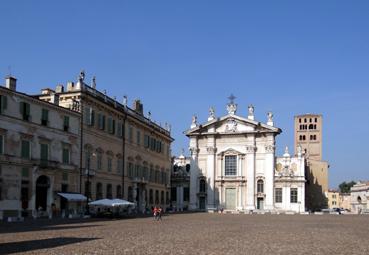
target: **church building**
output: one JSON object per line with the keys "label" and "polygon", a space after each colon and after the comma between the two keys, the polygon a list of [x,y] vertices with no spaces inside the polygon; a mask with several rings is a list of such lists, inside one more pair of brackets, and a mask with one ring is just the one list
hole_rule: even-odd
{"label": "church building", "polygon": [[253,105],[248,106],[248,117],[236,115],[237,105],[234,101],[235,97],[231,96],[227,108],[227,115],[216,118],[214,109],[210,107],[208,121],[202,124],[197,123],[197,117],[193,115],[191,127],[185,134],[190,140],[191,165],[190,180],[190,197],[189,210],[203,210],[212,211],[221,209],[234,212],[249,212],[253,211],[270,212],[290,211],[299,212],[305,211],[304,194],[305,185],[304,170],[304,158],[300,152],[296,157],[291,157],[287,150],[282,158],[275,158],[276,138],[282,131],[274,125],[272,112],[267,112],[267,122],[263,123],[255,120]]}

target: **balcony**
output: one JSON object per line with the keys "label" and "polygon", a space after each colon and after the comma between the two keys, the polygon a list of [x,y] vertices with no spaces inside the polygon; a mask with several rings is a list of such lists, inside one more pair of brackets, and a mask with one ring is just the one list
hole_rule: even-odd
{"label": "balcony", "polygon": [[145,184],[148,183],[148,178],[142,177],[131,177],[132,182]]}
{"label": "balcony", "polygon": [[39,160],[35,160],[35,164],[39,166],[39,168],[41,168],[46,169],[44,168],[53,169],[57,169],[59,167],[59,163],[58,161],[54,161],[41,159]]}

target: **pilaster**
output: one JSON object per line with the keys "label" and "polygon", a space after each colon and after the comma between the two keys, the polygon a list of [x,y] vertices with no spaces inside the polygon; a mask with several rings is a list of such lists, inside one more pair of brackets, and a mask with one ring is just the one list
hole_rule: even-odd
{"label": "pilaster", "polygon": [[246,209],[249,210],[254,210],[255,208],[255,159],[256,147],[253,143],[252,145],[247,145],[246,148],[246,163],[247,161],[246,170],[246,174],[247,186],[246,191],[247,189],[246,198]]}

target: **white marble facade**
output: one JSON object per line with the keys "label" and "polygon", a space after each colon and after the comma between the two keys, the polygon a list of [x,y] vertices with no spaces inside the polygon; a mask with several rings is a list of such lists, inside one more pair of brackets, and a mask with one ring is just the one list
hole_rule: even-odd
{"label": "white marble facade", "polygon": [[[190,140],[191,165],[190,182],[190,210],[206,210],[210,211],[220,209],[232,211],[277,211],[304,211],[304,181],[295,183],[298,189],[296,205],[287,202],[287,196],[293,182],[298,179],[290,176],[288,180],[279,178],[276,170],[275,143],[275,137],[283,131],[274,126],[272,113],[267,113],[267,122],[263,123],[255,120],[254,115],[254,106],[248,106],[248,114],[247,118],[236,115],[237,106],[234,102],[234,97],[230,97],[230,102],[227,106],[227,115],[216,118],[214,109],[210,108],[208,121],[203,124],[197,124],[197,116],[193,116],[190,130],[186,131],[186,135]],[[282,198],[282,203],[275,203],[275,187],[282,187],[286,199]],[[290,159],[294,162],[298,162],[298,173],[299,179],[304,180],[304,175],[300,176],[303,167],[303,157]]]}

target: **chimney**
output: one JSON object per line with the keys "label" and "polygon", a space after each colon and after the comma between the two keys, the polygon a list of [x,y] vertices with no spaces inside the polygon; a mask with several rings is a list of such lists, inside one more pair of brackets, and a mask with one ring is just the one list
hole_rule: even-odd
{"label": "chimney", "polygon": [[43,88],[45,89],[41,89],[41,94],[44,95],[50,95],[54,93],[55,93],[52,89],[48,88]]}
{"label": "chimney", "polygon": [[139,101],[141,100],[135,99],[137,100],[134,100],[133,106],[133,110],[142,115],[143,115],[143,104]]}
{"label": "chimney", "polygon": [[17,79],[11,76],[7,76],[5,77],[6,83],[5,87],[13,91],[16,91],[16,83]]}
{"label": "chimney", "polygon": [[50,103],[52,103],[56,105],[59,105],[59,95],[58,95],[54,93],[50,95]]}
{"label": "chimney", "polygon": [[63,93],[64,91],[64,86],[61,84],[60,84],[56,86],[56,88],[55,92],[58,93]]}
{"label": "chimney", "polygon": [[74,90],[74,83],[72,82],[68,82],[67,85],[67,92],[70,92]]}

